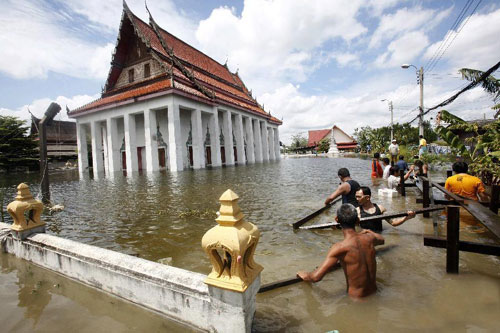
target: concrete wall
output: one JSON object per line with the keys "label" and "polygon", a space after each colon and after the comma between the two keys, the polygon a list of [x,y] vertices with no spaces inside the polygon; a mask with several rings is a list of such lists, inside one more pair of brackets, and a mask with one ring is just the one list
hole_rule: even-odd
{"label": "concrete wall", "polygon": [[[260,286],[260,277],[255,280],[244,293],[235,292],[209,286],[204,283],[205,275],[153,262],[93,246],[80,243],[43,233],[30,235],[24,242],[8,235],[5,245],[5,251],[28,261],[109,293],[158,312],[178,321],[205,331],[216,332],[250,332],[252,319],[255,312],[255,296]],[[9,224],[0,223],[0,230],[10,228]]]}

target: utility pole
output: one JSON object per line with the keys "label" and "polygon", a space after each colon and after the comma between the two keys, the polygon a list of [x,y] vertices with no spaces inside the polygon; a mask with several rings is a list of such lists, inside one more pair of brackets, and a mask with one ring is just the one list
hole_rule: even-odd
{"label": "utility pole", "polygon": [[393,121],[393,105],[392,101],[389,101],[389,107],[391,114],[391,143],[394,138]]}
{"label": "utility pole", "polygon": [[42,198],[42,202],[46,204],[50,203],[49,175],[48,168],[47,147],[46,130],[46,126],[52,123],[53,119],[57,114],[61,108],[57,103],[51,103],[45,113],[43,117],[39,122],[38,131],[39,129],[40,156],[41,187]]}
{"label": "utility pole", "polygon": [[425,136],[424,135],[424,128],[423,124],[424,118],[424,111],[423,92],[423,84],[424,78],[423,67],[420,67],[419,73],[420,95],[420,104],[419,123],[419,135]]}

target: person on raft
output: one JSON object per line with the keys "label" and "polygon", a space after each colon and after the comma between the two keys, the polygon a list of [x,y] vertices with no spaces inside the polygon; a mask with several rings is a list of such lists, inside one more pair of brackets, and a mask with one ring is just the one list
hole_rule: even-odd
{"label": "person on raft", "polygon": [[359,183],[351,178],[348,168],[342,168],[338,170],[338,177],[340,178],[341,182],[340,186],[325,200],[325,205],[329,204],[339,196],[342,195],[342,203],[349,203],[357,207],[358,203],[355,197],[355,193],[360,187]]}
{"label": "person on raft", "polygon": [[[359,219],[375,216],[382,215],[386,212],[386,208],[381,205],[376,204],[371,202],[371,191],[369,187],[363,186],[356,192],[356,198],[359,204],[360,205],[356,208]],[[382,231],[382,220],[374,221],[360,221],[360,227],[364,229],[368,229],[373,231],[380,232]],[[400,218],[386,219],[386,221],[394,227],[398,226],[402,224],[408,220],[415,217],[415,211],[407,210],[408,215]]]}
{"label": "person on raft", "polygon": [[355,225],[359,222],[358,214],[355,207],[350,204],[342,204],[337,211],[336,221],[340,223],[344,237],[342,241],[333,245],[330,249],[323,263],[315,270],[311,272],[299,271],[296,275],[303,280],[309,282],[316,282],[321,281],[325,274],[340,262],[346,278],[348,295],[353,298],[360,298],[368,296],[377,290],[376,281],[376,269],[375,246],[384,244],[384,238],[378,234],[366,229],[358,233],[355,229]]}

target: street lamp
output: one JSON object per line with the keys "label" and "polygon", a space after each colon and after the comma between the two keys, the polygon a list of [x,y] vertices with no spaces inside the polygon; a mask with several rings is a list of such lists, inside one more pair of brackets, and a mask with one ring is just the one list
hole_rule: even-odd
{"label": "street lamp", "polygon": [[418,81],[420,85],[420,101],[419,122],[419,135],[424,135],[423,120],[423,114],[424,110],[423,101],[423,67],[419,67],[421,68],[419,69],[415,66],[411,64],[404,64],[400,66],[404,69],[408,69],[410,67],[414,67],[417,72],[418,77]]}
{"label": "street lamp", "polygon": [[383,101],[388,101],[389,107],[389,109],[391,113],[391,143],[394,138],[393,131],[393,105],[392,101],[385,99],[380,100]]}

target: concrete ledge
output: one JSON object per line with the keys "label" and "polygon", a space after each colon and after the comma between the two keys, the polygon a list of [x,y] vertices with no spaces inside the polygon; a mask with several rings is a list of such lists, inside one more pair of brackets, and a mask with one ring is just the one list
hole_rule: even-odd
{"label": "concrete ledge", "polygon": [[[143,259],[61,238],[47,234],[40,233],[30,235],[24,241],[8,235],[5,245],[6,251],[28,261],[109,293],[166,315],[176,320],[205,331],[218,332],[249,332],[255,309],[255,296],[260,285],[260,278],[256,279],[244,294],[208,286],[204,283],[205,275],[153,262]],[[0,223],[0,229],[11,227],[7,224]]]}

